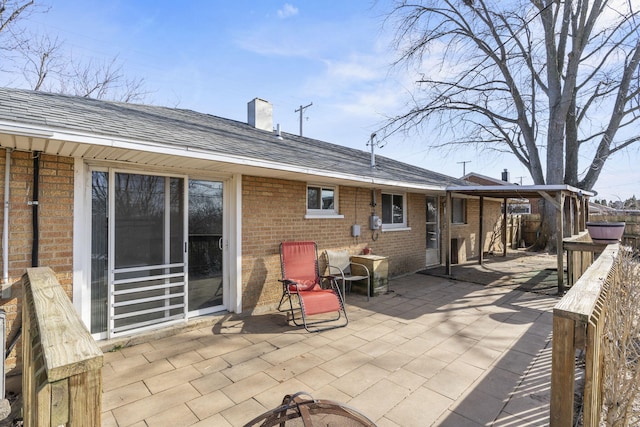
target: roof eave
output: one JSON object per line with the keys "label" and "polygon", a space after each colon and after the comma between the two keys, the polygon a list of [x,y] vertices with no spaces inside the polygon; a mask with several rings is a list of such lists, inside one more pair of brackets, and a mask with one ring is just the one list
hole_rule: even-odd
{"label": "roof eave", "polygon": [[416,192],[445,193],[446,185],[438,185],[408,181],[379,178],[373,175],[351,174],[306,167],[249,157],[218,153],[200,148],[113,137],[59,129],[0,121],[0,134],[4,134],[26,138],[32,141],[28,148],[21,148],[17,146],[9,147],[4,144],[7,148],[29,151],[43,151],[48,154],[58,155],[57,152],[47,152],[48,142],[56,141],[81,145],[97,146],[121,150],[128,152],[132,150],[168,156],[176,156],[204,160],[237,166],[237,173],[242,173],[244,168],[252,169],[253,174],[256,168],[282,172],[299,176],[303,179],[327,179],[331,181],[356,183],[371,188],[393,188]]}
{"label": "roof eave", "polygon": [[481,185],[459,186],[447,186],[447,192],[462,193],[470,195],[503,194],[510,193],[512,195],[508,197],[532,197],[542,192],[549,193],[555,193],[563,191],[589,197],[595,196],[595,192],[584,190],[565,184],[559,185],[497,185],[491,186]]}

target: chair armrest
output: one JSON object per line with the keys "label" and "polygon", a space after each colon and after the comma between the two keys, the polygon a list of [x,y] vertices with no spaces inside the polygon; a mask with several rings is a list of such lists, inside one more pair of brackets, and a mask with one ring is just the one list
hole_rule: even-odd
{"label": "chair armrest", "polygon": [[[330,272],[332,268],[339,270],[340,274],[341,277],[344,278],[344,271],[340,267],[328,264],[327,266]],[[333,276],[337,276],[334,274],[330,275]]]}
{"label": "chair armrest", "polygon": [[281,279],[277,280],[279,281],[283,284],[283,288],[288,292],[290,291],[289,287],[292,285],[295,286],[295,292],[298,292],[298,286],[299,286],[298,282],[295,281],[290,279]]}
{"label": "chair armrest", "polygon": [[356,265],[362,267],[366,272],[368,277],[369,275],[370,277],[370,272],[367,266],[363,264],[354,262],[351,262],[351,265]]}

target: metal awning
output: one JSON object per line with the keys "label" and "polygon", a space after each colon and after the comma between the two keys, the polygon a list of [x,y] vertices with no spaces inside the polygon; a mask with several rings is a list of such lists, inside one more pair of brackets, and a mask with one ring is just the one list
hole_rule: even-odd
{"label": "metal awning", "polygon": [[[449,186],[446,191],[447,197],[446,206],[452,206],[452,198],[456,195],[461,195],[479,198],[480,203],[479,224],[479,263],[483,264],[484,240],[483,220],[484,216],[483,207],[484,198],[503,199],[503,228],[502,233],[503,257],[507,252],[506,232],[508,199],[532,199],[543,198],[554,206],[558,213],[556,220],[556,232],[558,283],[558,294],[564,294],[564,276],[563,238],[585,231],[588,217],[588,199],[597,193],[566,185],[534,185],[524,186],[512,184],[508,185],[491,185]],[[444,243],[446,250],[446,273],[451,276],[451,215],[447,214],[447,220],[446,235]]]}
{"label": "metal awning", "polygon": [[572,186],[566,185],[518,185],[513,184],[509,185],[497,185],[485,186],[481,185],[465,186],[448,186],[446,190],[454,193],[477,197],[508,198],[537,198],[550,196],[554,197],[559,193],[574,194],[580,197],[586,196],[591,197],[596,194],[593,192],[582,190]]}

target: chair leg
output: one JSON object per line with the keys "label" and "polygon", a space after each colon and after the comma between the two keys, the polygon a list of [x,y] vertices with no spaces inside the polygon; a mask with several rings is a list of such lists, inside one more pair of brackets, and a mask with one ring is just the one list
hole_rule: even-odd
{"label": "chair leg", "polygon": [[[303,323],[299,323],[299,320],[297,320],[295,313],[296,310],[300,310],[304,321],[304,316],[301,309],[296,309],[293,307],[292,296],[290,293],[284,292],[282,296],[279,304],[277,308],[279,312],[286,312],[288,317],[286,321],[293,321],[294,325],[302,327]],[[282,303],[284,302],[285,298],[289,300],[289,308],[282,309]],[[298,297],[299,299],[299,294]]]}
{"label": "chair leg", "polygon": [[285,311],[289,311],[287,310],[281,310],[281,307],[283,302],[286,297],[288,297],[286,293],[283,293],[281,299],[277,308],[277,310],[281,312]]}

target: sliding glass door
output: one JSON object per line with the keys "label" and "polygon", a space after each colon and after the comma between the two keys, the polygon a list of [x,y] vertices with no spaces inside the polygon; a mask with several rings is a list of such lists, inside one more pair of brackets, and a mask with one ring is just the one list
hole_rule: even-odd
{"label": "sliding glass door", "polygon": [[222,183],[210,181],[189,181],[184,177],[166,176],[110,171],[92,171],[91,296],[91,333],[108,337],[156,327],[169,322],[184,320],[189,315],[203,314],[223,308],[222,252],[223,246],[222,223]]}
{"label": "sliding glass door", "polygon": [[188,269],[189,274],[188,295],[188,309],[191,314],[203,314],[214,311],[223,306],[223,182],[192,180],[189,183],[189,205],[188,224],[189,228],[188,245],[189,250]]}

